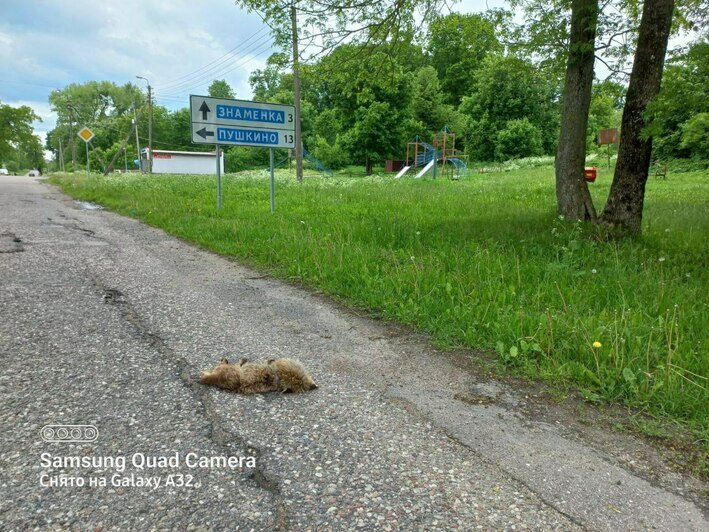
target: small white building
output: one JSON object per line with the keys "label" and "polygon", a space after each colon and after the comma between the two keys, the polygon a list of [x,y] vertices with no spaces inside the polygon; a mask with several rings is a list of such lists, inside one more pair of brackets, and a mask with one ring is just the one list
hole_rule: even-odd
{"label": "small white building", "polygon": [[[153,150],[153,173],[158,174],[216,174],[216,152],[194,152],[159,150]],[[141,150],[141,170],[145,172],[149,171],[149,150],[146,148]],[[222,151],[220,154],[220,167],[222,174],[224,171],[224,155]]]}

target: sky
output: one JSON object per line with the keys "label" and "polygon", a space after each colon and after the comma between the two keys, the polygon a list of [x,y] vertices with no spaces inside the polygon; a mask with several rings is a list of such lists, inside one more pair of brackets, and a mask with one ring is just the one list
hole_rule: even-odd
{"label": "sky", "polygon": [[[235,91],[237,98],[249,99],[252,93],[247,79],[252,71],[264,67],[266,58],[275,51],[269,31],[258,15],[241,10],[230,0],[0,0],[0,102],[14,106],[25,105],[31,106],[43,120],[34,124],[36,133],[44,140],[46,133],[55,127],[56,115],[52,112],[47,98],[51,91],[73,83],[106,80],[122,84],[133,82],[144,89],[147,83],[134,76],[144,76],[154,88],[157,103],[172,109],[188,106],[188,94],[205,94],[212,79],[226,79]],[[486,9],[486,0],[464,0],[455,4],[454,11],[478,12]],[[487,3],[492,8],[502,5],[502,0],[492,0]]]}

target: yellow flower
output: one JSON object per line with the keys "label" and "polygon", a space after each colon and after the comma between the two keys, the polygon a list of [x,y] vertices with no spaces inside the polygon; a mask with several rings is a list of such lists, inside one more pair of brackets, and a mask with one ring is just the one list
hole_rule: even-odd
{"label": "yellow flower", "polygon": [[591,345],[595,348],[599,348],[603,346],[602,345],[601,342],[597,341],[596,341]]}

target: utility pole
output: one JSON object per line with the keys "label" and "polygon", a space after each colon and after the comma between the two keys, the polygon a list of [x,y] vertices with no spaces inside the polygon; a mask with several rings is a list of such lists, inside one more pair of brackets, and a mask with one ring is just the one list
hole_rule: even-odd
{"label": "utility pole", "polygon": [[63,147],[61,137],[59,137],[59,170],[64,173],[64,160]]}
{"label": "utility pole", "polygon": [[299,59],[296,9],[295,0],[291,0],[291,16],[292,36],[293,58],[294,94],[295,116],[295,135],[296,175],[298,183],[303,181],[303,148],[301,136],[301,91],[299,73]]}
{"label": "utility pole", "polygon": [[148,115],[149,113],[148,121],[149,119],[148,128],[148,170],[149,174],[152,174],[153,164],[153,157],[152,134],[153,113],[152,106],[152,89],[148,79],[140,76],[136,76],[137,79],[141,79],[145,80],[147,84],[148,102]]}
{"label": "utility pole", "polygon": [[74,128],[73,124],[74,122],[73,118],[73,114],[74,108],[70,102],[66,105],[69,113],[70,131],[70,138],[72,157],[72,172],[76,172],[76,148]]}
{"label": "utility pole", "polygon": [[133,124],[135,127],[135,133],[136,143],[137,155],[139,163],[139,170],[142,174],[143,169],[142,168],[142,159],[140,151],[139,136],[138,124],[137,115],[134,108],[134,115]]}
{"label": "utility pole", "polygon": [[[131,134],[133,134],[133,127],[131,126],[128,130],[128,132],[121,145],[119,149],[114,156],[111,161],[109,165],[105,168],[104,175],[107,175],[113,171],[116,162],[122,150],[124,152],[124,158],[125,170],[127,173],[127,157],[126,150]],[[138,140],[137,121],[139,114],[134,111],[134,119],[132,120],[132,124],[136,124],[135,132],[136,136],[136,141]],[[142,113],[142,107],[141,110]],[[140,155],[139,158],[140,161]]]}

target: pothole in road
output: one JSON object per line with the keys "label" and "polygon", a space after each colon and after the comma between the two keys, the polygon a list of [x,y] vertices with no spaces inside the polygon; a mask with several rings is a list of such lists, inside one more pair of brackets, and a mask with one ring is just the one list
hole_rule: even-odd
{"label": "pothole in road", "polygon": [[104,303],[114,305],[116,305],[125,303],[125,299],[123,293],[116,289],[105,289],[103,297]]}
{"label": "pothole in road", "polygon": [[471,405],[483,405],[494,404],[498,402],[498,398],[475,393],[456,393],[453,398],[464,403]]}
{"label": "pothole in road", "polygon": [[13,233],[9,232],[0,233],[0,253],[11,253],[20,252],[24,251],[23,241]]}

